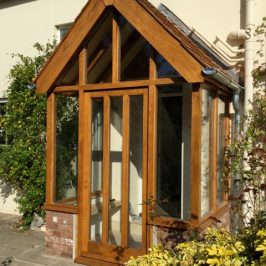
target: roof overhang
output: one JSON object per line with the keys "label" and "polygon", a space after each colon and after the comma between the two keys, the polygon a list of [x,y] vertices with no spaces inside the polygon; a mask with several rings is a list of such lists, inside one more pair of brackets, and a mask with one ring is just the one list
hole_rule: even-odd
{"label": "roof overhang", "polygon": [[77,53],[94,27],[104,14],[106,8],[112,6],[122,14],[151,45],[179,72],[188,83],[195,83],[204,82],[204,77],[202,74],[202,67],[213,67],[209,61],[207,56],[191,41],[175,27],[154,7],[146,0],[89,0],[73,24],[70,30],[63,40],[58,46],[35,80],[38,93],[46,93],[52,89],[65,67]]}

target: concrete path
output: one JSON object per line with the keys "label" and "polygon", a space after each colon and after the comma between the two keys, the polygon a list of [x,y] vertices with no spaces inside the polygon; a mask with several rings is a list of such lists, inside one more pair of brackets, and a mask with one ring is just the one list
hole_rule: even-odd
{"label": "concrete path", "polygon": [[46,256],[45,253],[45,249],[44,232],[34,231],[18,231],[11,229],[11,225],[18,219],[18,216],[5,214],[0,213],[0,266],[41,266],[77,266],[80,264],[76,264],[71,260],[54,257]]}

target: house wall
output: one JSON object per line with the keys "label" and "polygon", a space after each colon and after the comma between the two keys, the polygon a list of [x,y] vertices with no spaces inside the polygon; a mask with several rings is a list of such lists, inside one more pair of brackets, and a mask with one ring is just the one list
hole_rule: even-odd
{"label": "house wall", "polygon": [[8,80],[7,76],[12,65],[14,65],[17,60],[10,56],[14,53],[20,53],[31,56],[36,54],[33,44],[37,42],[44,44],[58,34],[56,26],[72,22],[78,14],[87,1],[85,0],[70,0],[66,1],[62,0],[11,0],[9,1],[5,0],[0,2],[0,30],[1,34],[0,57],[0,98],[3,97],[4,92],[8,86]]}
{"label": "house wall", "polygon": [[[230,56],[236,56],[219,41],[218,42],[216,36],[231,46],[235,50],[241,45],[242,41],[233,41],[228,39],[228,34],[232,31],[246,28],[245,27],[245,0],[236,0],[234,1],[230,0],[218,1],[206,0],[202,1],[194,0],[186,1],[188,0],[180,0],[176,1],[170,0],[150,0],[150,2],[157,7],[161,3],[169,9],[188,26],[195,29],[202,35],[212,44],[219,47]],[[254,17],[255,26],[260,25],[263,21],[263,17],[265,17],[266,4],[266,0],[255,0]],[[261,58],[256,58],[262,62],[266,62],[266,54]]]}
{"label": "house wall", "polygon": [[[35,42],[45,43],[54,36],[57,36],[57,30],[56,26],[72,22],[88,0],[68,0],[67,2],[63,0],[3,0],[0,4],[0,30],[1,34],[0,57],[0,99],[8,85],[8,81],[7,76],[10,68],[15,63],[15,59],[10,58],[12,53],[22,53],[30,56],[34,55],[35,51],[32,46]],[[212,44],[214,43],[230,56],[236,55],[230,52],[220,41],[217,42],[216,36],[226,43],[231,45],[235,51],[242,42],[235,42],[228,40],[228,35],[230,31],[244,28],[245,18],[245,0],[239,0],[233,1],[229,0],[219,1],[206,0],[202,1],[194,0],[189,1],[185,0],[174,1],[170,0],[149,0],[153,5],[157,6],[161,3],[167,7],[186,24],[191,28],[195,28],[199,32]],[[254,17],[256,25],[260,25],[265,14],[266,4],[266,0],[255,0],[255,15]],[[263,57],[259,58],[262,63],[266,61],[265,52]],[[233,64],[236,62],[229,62]]]}
{"label": "house wall", "polygon": [[[0,98],[5,97],[4,93],[8,86],[8,74],[11,67],[16,63],[16,59],[11,56],[14,53],[21,53],[25,55],[32,56],[36,54],[36,50],[33,48],[33,44],[37,42],[44,44],[50,39],[51,40],[53,36],[58,37],[58,33],[57,26],[66,24],[74,21],[75,18],[87,1],[85,0],[22,0],[4,0],[0,2],[0,31],[1,35],[0,54]],[[18,213],[16,206],[13,200],[14,196],[13,195],[7,198],[0,198],[0,212],[14,214]]]}

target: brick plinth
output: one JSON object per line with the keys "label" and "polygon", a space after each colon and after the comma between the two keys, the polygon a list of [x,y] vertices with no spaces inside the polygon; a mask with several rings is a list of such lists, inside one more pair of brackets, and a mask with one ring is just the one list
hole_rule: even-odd
{"label": "brick plinth", "polygon": [[51,211],[46,211],[46,230],[45,234],[46,248],[46,254],[48,255],[65,257],[72,258],[73,254],[73,215],[71,214],[57,212]]}

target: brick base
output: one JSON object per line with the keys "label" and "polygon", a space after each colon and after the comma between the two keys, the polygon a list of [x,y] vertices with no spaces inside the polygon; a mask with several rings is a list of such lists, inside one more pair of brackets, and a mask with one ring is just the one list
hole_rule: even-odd
{"label": "brick base", "polygon": [[46,230],[45,234],[46,248],[46,254],[48,255],[65,257],[72,258],[73,256],[73,215],[71,214],[57,212],[51,211],[46,211]]}

